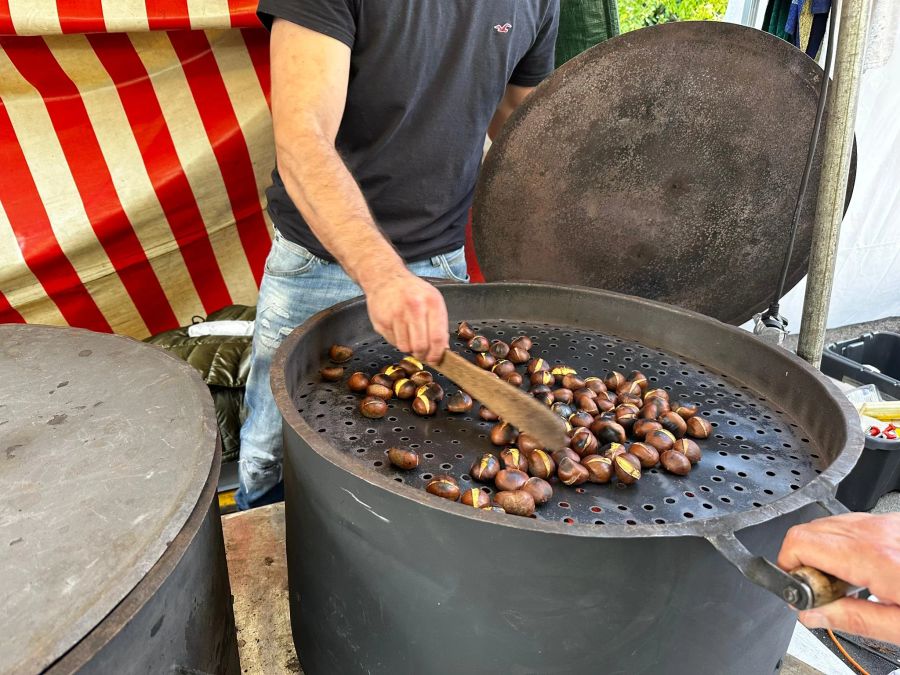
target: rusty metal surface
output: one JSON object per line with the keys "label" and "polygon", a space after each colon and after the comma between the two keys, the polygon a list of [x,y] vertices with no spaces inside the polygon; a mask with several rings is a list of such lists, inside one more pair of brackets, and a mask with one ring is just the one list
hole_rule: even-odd
{"label": "rusty metal surface", "polygon": [[[474,233],[479,262],[487,280],[534,280],[583,285],[635,295],[684,307],[737,325],[766,307],[776,286],[815,115],[821,69],[800,51],[769,34],[742,26],[711,22],[684,22],[643,29],[606,41],[560,68],[513,115],[486,158],[475,196]],[[787,287],[793,287],[806,273],[822,153],[818,151],[806,199]]]}

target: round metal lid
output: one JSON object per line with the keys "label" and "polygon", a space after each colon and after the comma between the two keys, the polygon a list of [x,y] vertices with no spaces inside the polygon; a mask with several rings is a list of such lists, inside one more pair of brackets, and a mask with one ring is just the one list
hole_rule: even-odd
{"label": "round metal lid", "polygon": [[194,369],[157,349],[129,339],[68,328],[0,325],[0,580],[0,635],[4,635],[0,663],[1,672],[41,672],[76,644],[110,612],[146,574],[183,527],[209,478],[216,451],[215,418],[208,392]]}
{"label": "round metal lid", "polygon": [[[532,280],[576,284],[625,293],[681,306],[738,325],[766,307],[777,285],[815,115],[822,70],[805,54],[770,34],[737,25],[713,22],[669,23],[629,33],[598,45],[560,68],[513,114],[485,160],[475,197],[474,236],[479,263],[487,281]],[[798,282],[807,271],[823,143],[819,145],[788,276],[788,289]]]}

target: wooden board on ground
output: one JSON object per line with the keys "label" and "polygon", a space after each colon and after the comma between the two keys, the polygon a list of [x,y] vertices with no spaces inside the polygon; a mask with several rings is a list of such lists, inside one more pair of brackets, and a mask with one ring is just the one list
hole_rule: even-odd
{"label": "wooden board on ground", "polygon": [[230,582],[234,601],[234,613],[243,674],[248,675],[284,675],[302,673],[296,654],[291,633],[285,545],[284,503],[223,516],[222,520]]}

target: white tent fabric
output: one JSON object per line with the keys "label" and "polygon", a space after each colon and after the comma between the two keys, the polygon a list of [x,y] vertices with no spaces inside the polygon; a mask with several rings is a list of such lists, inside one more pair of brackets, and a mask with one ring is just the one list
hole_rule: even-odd
{"label": "white tent fabric", "polygon": [[[900,108],[900,24],[896,0],[879,0],[875,6],[865,71],[862,78],[856,128],[858,148],[858,162],[856,184],[851,204],[842,225],[828,325],[834,327],[900,315],[900,116],[897,112]],[[805,279],[788,293],[781,303],[781,313],[789,319],[791,332],[799,331],[805,288]],[[745,11],[753,3],[749,0],[731,0],[726,18],[740,22]],[[753,21],[759,26],[766,3],[760,2],[761,8]]]}

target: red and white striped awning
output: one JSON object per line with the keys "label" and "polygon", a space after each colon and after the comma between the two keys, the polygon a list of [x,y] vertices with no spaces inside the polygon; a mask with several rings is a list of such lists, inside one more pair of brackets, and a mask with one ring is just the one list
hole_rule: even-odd
{"label": "red and white striped awning", "polygon": [[123,333],[140,337],[188,323],[193,315],[208,313],[233,302],[254,303],[270,241],[271,226],[266,222],[263,195],[274,161],[268,94],[268,36],[255,17],[256,0],[0,0],[0,297],[0,322],[50,323]]}

